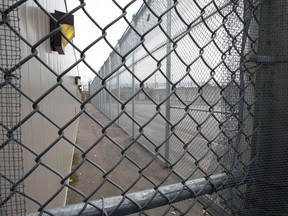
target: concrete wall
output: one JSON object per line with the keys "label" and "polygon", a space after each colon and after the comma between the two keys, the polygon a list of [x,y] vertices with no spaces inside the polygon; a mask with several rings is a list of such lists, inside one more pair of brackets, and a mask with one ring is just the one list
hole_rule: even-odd
{"label": "concrete wall", "polygon": [[[21,79],[22,91],[35,101],[50,88],[56,84],[56,76],[35,58],[31,58],[21,69],[22,81]],[[58,129],[38,113],[35,113],[22,127],[22,142],[38,154],[42,152],[58,138]],[[39,103],[40,110],[61,128],[78,112],[79,104],[60,87],[58,87]],[[19,8],[20,26],[20,33],[30,44],[34,44],[44,36],[49,33],[49,18],[39,8],[33,1],[28,1]],[[43,203],[59,190],[61,178],[56,175],[42,165],[39,165],[35,171],[24,181],[25,189],[25,193],[33,197],[41,203]],[[67,175],[70,171],[73,152],[74,148],[63,139],[59,139],[61,140],[41,158],[44,163],[52,168],[63,176]],[[38,52],[38,57],[48,65],[58,74],[62,73],[67,68],[72,64],[75,60],[72,48],[68,45],[65,49],[65,55],[60,55],[56,52],[51,51],[49,38],[37,48]],[[39,0],[40,4],[49,12],[54,12],[55,9],[60,11],[65,12],[64,0]],[[74,76],[78,76],[77,71],[73,70],[63,77],[64,82],[64,86],[79,98],[80,94],[77,87],[74,83]],[[24,149],[24,171],[26,173],[36,165],[35,156],[30,152]],[[66,189],[63,189],[57,196],[48,206],[51,207],[56,207],[64,205],[66,201]],[[70,141],[75,142],[77,131],[78,121],[76,121],[65,130],[64,134]],[[21,113],[22,119],[33,111],[32,103],[22,96],[22,106]],[[21,40],[21,55],[22,59],[31,54],[31,48]],[[27,212],[35,211],[40,207],[26,198],[26,204]]]}

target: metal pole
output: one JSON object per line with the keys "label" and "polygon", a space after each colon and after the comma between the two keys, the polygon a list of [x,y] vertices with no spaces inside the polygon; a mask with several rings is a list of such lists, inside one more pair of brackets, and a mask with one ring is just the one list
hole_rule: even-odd
{"label": "metal pole", "polygon": [[[104,111],[104,90],[101,90],[101,109],[102,113],[106,113]],[[104,73],[102,72],[104,72],[103,67],[102,65],[101,71],[100,75],[101,73],[101,81],[100,79],[101,86],[102,88],[102,83],[103,75]]]}
{"label": "metal pole", "polygon": [[[111,94],[110,96],[109,94],[109,118],[112,119],[112,114],[111,110],[112,108],[111,109],[112,104],[111,100],[112,98]],[[112,69],[111,55],[109,55],[109,67],[107,76],[109,73],[111,73]],[[109,90],[111,93],[111,84],[112,80],[110,80],[109,83]]]}
{"label": "metal pole", "polygon": [[[95,80],[93,88],[94,88],[94,93],[97,89],[98,82],[98,78],[96,75],[95,79],[97,80]],[[96,95],[94,101],[95,108],[96,107],[98,107],[98,95]]]}
{"label": "metal pole", "polygon": [[[100,111],[100,94],[99,92],[96,96],[97,101],[95,102],[97,102],[97,106],[96,106]],[[100,81],[100,78],[98,77],[96,77],[96,83],[95,90],[98,90]],[[100,71],[98,73],[100,76]]]}
{"label": "metal pole", "polygon": [[154,79],[154,89],[158,88],[157,87],[157,79],[156,78],[158,74],[156,73],[155,72]]}
{"label": "metal pole", "polygon": [[[102,113],[102,104],[103,106],[102,101],[102,90],[99,95],[99,99],[100,101],[99,106]],[[101,88],[102,87],[102,67],[100,71],[100,76],[101,78],[99,78],[99,88]]]}
{"label": "metal pole", "polygon": [[[93,89],[93,81],[92,81],[89,86],[89,95],[92,95]],[[94,98],[93,97],[90,101],[91,104],[94,104],[93,101]]]}
{"label": "metal pole", "polygon": [[[169,81],[171,80],[171,55],[168,55],[166,59],[166,75],[168,80],[166,80],[166,97],[170,94],[171,90],[171,86]],[[167,34],[171,39],[171,11],[170,9],[167,13]],[[165,116],[167,120],[168,121],[170,122],[170,96],[166,101],[166,109]],[[169,157],[169,150],[170,140],[168,139],[165,144],[165,152],[166,164],[168,167]],[[169,137],[170,133],[170,126],[168,122],[167,122],[165,124],[165,138]],[[171,42],[169,38],[167,38],[166,52],[167,54],[171,52]],[[171,0],[167,0],[167,8],[170,8],[171,6]]]}
{"label": "metal pole", "polygon": [[[101,92],[99,92],[98,95],[98,109],[101,110]],[[98,79],[97,90],[99,87],[100,89],[101,81],[100,77]],[[101,75],[99,70],[99,77],[100,75]]]}
{"label": "metal pole", "polygon": [[258,63],[262,64],[261,69],[257,72],[256,81],[256,91],[257,95],[261,94],[260,100],[258,100],[255,109],[255,119],[254,126],[257,131],[252,140],[252,154],[253,162],[250,166],[248,177],[248,182],[249,190],[246,196],[246,203],[244,207],[243,215],[287,215],[288,209],[288,204],[287,200],[288,194],[288,183],[287,179],[288,173],[287,159],[288,151],[287,145],[288,135],[288,96],[288,78],[287,74],[288,68],[287,58],[288,42],[288,27],[287,29],[288,18],[287,14],[288,8],[287,0],[268,0],[262,2],[260,22],[260,36],[257,55]]}
{"label": "metal pole", "polygon": [[[135,72],[135,49],[132,53],[132,73],[134,76]],[[135,97],[133,97],[132,102],[132,117],[134,121],[135,119]],[[134,96],[135,92],[135,78],[136,77],[132,76],[132,93]],[[135,123],[136,122],[132,121],[132,139],[136,138],[135,137]],[[136,38],[137,36],[135,32],[133,32],[133,47],[136,43]],[[136,27],[136,25],[135,16],[133,16],[132,24],[135,29]]]}
{"label": "metal pole", "polygon": [[156,73],[155,72],[154,79],[154,88],[155,100],[158,101],[159,101],[159,99],[158,94],[159,94],[157,90],[158,89],[157,78],[158,74]]}
{"label": "metal pole", "polygon": [[[107,91],[103,90],[103,112],[106,116],[107,115],[106,106],[106,92]],[[102,77],[103,79],[106,75],[106,66],[104,62],[103,67]]]}
{"label": "metal pole", "polygon": [[[150,209],[163,206],[168,204],[181,201],[207,194],[210,194],[214,192],[219,188],[224,189],[227,182],[228,178],[226,174],[218,174],[211,176],[207,179],[205,178],[201,178],[185,182],[185,186],[181,183],[174,184],[165,186],[159,187],[157,191],[152,189],[131,193],[125,195],[126,199],[123,198],[123,196],[116,196],[104,199],[103,200],[89,201],[90,204],[86,206],[84,203],[71,205],[63,207],[47,210],[51,215],[64,216],[69,215],[74,216],[79,215],[80,211],[82,216],[97,216],[106,215],[110,215],[117,207],[117,210],[111,215],[121,216],[139,212],[139,206],[145,206],[144,210]],[[37,213],[31,213],[25,216],[34,216],[39,215],[38,211]],[[46,216],[49,214],[43,213],[42,216]],[[85,211],[81,212],[84,207],[85,207]],[[93,207],[97,205],[97,208]]]}
{"label": "metal pole", "polygon": [[[100,94],[99,92],[96,96],[97,108],[98,109],[100,110]],[[97,76],[96,78],[95,89],[96,91],[99,87],[99,82],[100,84],[99,79],[99,77]],[[98,75],[100,75],[100,71],[98,71]]]}
{"label": "metal pole", "polygon": [[[120,84],[120,73],[118,69],[117,74],[117,91],[118,95],[117,96],[120,101],[121,101]],[[121,50],[120,41],[118,41],[117,51],[120,53],[121,53]],[[117,101],[117,116],[120,112],[120,105]],[[117,121],[118,125],[120,125],[120,121],[119,117]]]}
{"label": "metal pole", "polygon": [[[105,99],[104,97],[105,105],[105,111],[107,117],[109,113],[108,111],[108,107],[107,100],[108,93],[105,89]],[[109,61],[107,58],[107,60],[104,65],[105,65],[105,78],[108,74],[109,66]],[[105,84],[107,85],[108,82],[107,79]],[[105,87],[108,88],[108,86]]]}

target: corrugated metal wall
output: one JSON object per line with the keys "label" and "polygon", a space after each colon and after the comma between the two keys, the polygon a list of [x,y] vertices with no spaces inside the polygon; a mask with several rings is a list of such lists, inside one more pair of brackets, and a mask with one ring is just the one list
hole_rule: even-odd
{"label": "corrugated metal wall", "polygon": [[[56,76],[54,75],[36,59],[32,58],[21,68],[22,82],[22,90],[34,100],[38,99],[41,95],[56,83]],[[33,1],[28,1],[20,7],[19,15],[20,21],[20,34],[32,44],[36,43],[39,40],[45,35],[49,33],[49,19]],[[39,154],[57,138],[58,129],[37,113],[22,126],[22,142],[29,146]],[[77,102],[60,87],[58,87],[43,100],[40,103],[40,110],[61,127],[71,119],[79,109],[79,104],[77,107]],[[32,173],[24,183],[25,187],[25,193],[35,195],[41,203],[46,200],[59,189],[59,183],[61,179],[53,173],[48,171],[45,167],[39,166],[36,171]],[[62,139],[43,157],[43,161],[64,175],[70,171],[73,152],[72,146]],[[52,68],[56,72],[60,74],[75,61],[74,54],[71,46],[68,45],[65,50],[65,55],[60,55],[56,52],[51,52],[50,43],[48,39],[37,48],[39,52],[38,57]],[[74,76],[78,75],[76,68],[64,76],[64,86],[79,97],[80,95],[77,85],[74,84]],[[40,3],[48,11],[52,13],[55,9],[60,11],[65,12],[65,5],[63,0],[41,0]],[[24,170],[26,174],[35,164],[35,156],[24,150]],[[51,207],[57,207],[65,204],[66,198],[66,188],[48,205]],[[75,142],[77,132],[78,120],[65,130],[65,136]],[[32,103],[23,97],[22,100],[22,118],[32,111]],[[24,42],[21,42],[21,56],[24,58],[31,53],[31,48],[27,46]],[[27,212],[35,211],[38,207],[26,199]]]}

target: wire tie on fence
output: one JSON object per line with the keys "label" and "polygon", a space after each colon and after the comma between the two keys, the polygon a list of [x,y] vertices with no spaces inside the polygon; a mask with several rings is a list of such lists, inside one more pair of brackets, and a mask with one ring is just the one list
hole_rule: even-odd
{"label": "wire tie on fence", "polygon": [[8,14],[6,14],[2,12],[0,13],[2,13],[1,17],[0,24],[1,25],[8,23],[9,19],[7,15]]}
{"label": "wire tie on fence", "polygon": [[10,189],[11,192],[16,193],[18,185],[19,184],[13,184]]}
{"label": "wire tie on fence", "polygon": [[4,76],[4,80],[9,83],[11,82],[13,76],[9,71],[8,69],[5,69]]}
{"label": "wire tie on fence", "polygon": [[0,89],[7,85],[7,84],[11,84],[12,78],[12,77],[16,79],[18,78],[9,71],[11,70],[6,69],[3,71],[4,75],[4,82],[0,83]]}

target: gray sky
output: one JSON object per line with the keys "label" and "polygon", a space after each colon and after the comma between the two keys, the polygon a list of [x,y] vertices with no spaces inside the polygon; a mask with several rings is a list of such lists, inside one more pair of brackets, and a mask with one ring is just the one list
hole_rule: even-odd
{"label": "gray sky", "polygon": [[[72,41],[82,50],[90,44],[95,40],[102,34],[100,30],[92,23],[84,12],[81,9],[74,14],[75,24],[75,37]],[[113,20],[121,15],[121,10],[110,0],[85,0],[86,5],[85,8],[92,18],[103,28],[109,24]],[[98,71],[108,57],[112,50],[106,43],[103,39],[87,51],[86,56],[87,54],[86,60],[94,69],[94,70]],[[120,19],[117,23],[112,25],[107,31],[107,38],[114,47],[128,26],[124,19]],[[78,68],[82,79],[82,83],[85,84],[89,81],[88,80],[95,76],[84,64],[80,64]],[[138,0],[127,9],[128,14],[126,16],[129,21],[131,21],[132,15],[136,13],[141,6],[144,1]],[[79,5],[79,0],[67,0],[68,10],[72,9]],[[123,7],[128,4],[132,0],[118,0],[117,2]],[[77,59],[79,56],[77,53]]]}

